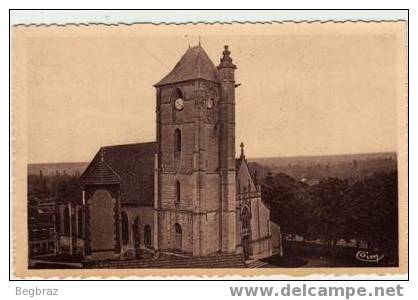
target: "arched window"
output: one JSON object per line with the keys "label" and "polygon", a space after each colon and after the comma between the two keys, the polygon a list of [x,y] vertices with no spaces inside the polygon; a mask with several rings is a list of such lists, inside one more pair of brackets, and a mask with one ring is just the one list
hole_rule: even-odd
{"label": "arched window", "polygon": [[248,229],[250,226],[250,216],[249,209],[246,207],[245,206],[242,210],[242,228],[244,229]]}
{"label": "arched window", "polygon": [[177,223],[174,224],[175,245],[174,245],[176,250],[178,250],[182,251],[182,230],[181,226]]}
{"label": "arched window", "polygon": [[150,248],[151,248],[151,227],[149,225],[145,225],[144,228],[144,243],[145,247]]}
{"label": "arched window", "polygon": [[171,101],[173,102],[179,98],[182,99],[184,99],[182,91],[181,92],[180,88],[175,88],[172,92],[171,97]]}
{"label": "arched window", "polygon": [[178,88],[175,89],[177,98],[181,98],[184,99],[182,91]]}
{"label": "arched window", "polygon": [[179,181],[177,179],[176,182],[176,203],[180,203],[181,195],[181,186]]}
{"label": "arched window", "polygon": [[81,208],[79,209],[78,210],[77,219],[78,233],[78,237],[82,238],[83,236],[83,209]]}
{"label": "arched window", "polygon": [[63,234],[68,236],[69,234],[70,236],[70,225],[71,227],[70,218],[70,211],[68,206],[66,206],[63,212]]}
{"label": "arched window", "polygon": [[121,216],[122,234],[122,239],[123,245],[127,245],[129,241],[129,222],[128,217],[125,211],[122,211]]}
{"label": "arched window", "polygon": [[180,129],[177,128],[175,131],[174,136],[174,146],[175,152],[180,152],[182,147],[182,140],[181,133]]}

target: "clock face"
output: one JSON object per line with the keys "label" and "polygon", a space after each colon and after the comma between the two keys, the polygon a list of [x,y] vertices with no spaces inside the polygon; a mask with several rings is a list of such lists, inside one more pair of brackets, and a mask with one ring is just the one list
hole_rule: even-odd
{"label": "clock face", "polygon": [[210,98],[206,101],[206,105],[208,109],[212,109],[214,107],[215,103],[213,99],[214,98]]}
{"label": "clock face", "polygon": [[180,111],[181,110],[184,108],[184,100],[181,98],[179,98],[175,100],[175,108]]}

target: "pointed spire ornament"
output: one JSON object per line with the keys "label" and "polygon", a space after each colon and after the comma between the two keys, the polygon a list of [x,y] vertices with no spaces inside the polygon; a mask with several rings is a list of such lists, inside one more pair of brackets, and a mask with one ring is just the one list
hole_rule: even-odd
{"label": "pointed spire ornament", "polygon": [[236,64],[235,66],[232,62],[232,58],[230,56],[231,53],[228,45],[225,45],[224,48],[223,55],[221,59],[220,58],[220,63],[218,67],[218,69],[223,68],[229,68],[236,69]]}

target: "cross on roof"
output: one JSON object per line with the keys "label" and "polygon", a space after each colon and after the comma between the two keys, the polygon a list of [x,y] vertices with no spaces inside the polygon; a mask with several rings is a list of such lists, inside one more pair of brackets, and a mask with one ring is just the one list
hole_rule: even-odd
{"label": "cross on roof", "polygon": [[240,144],[241,152],[241,156],[244,156],[244,144],[242,141]]}

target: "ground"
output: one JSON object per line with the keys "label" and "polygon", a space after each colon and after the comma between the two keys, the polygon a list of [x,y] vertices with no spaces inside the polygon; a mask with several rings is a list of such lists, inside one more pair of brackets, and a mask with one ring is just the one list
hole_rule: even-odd
{"label": "ground", "polygon": [[397,266],[397,260],[393,254],[387,253],[383,259],[377,263],[375,262],[364,262],[357,259],[356,256],[358,249],[354,247],[347,247],[339,246],[332,248],[327,248],[322,245],[315,245],[310,243],[300,242],[287,242],[284,246],[284,256],[282,257],[275,255],[261,260],[268,264],[263,267],[281,267],[294,268],[303,267],[305,268],[320,267],[392,267]]}
{"label": "ground", "polygon": [[[374,262],[363,262],[358,260],[355,256],[357,249],[353,247],[343,247],[339,246],[335,249],[331,249],[318,245],[314,245],[302,242],[286,242],[284,249],[284,256],[274,255],[257,261],[253,261],[246,266],[251,267],[276,268],[289,268],[338,267],[393,267],[397,265],[396,260],[393,255],[388,254],[383,260],[378,263]],[[83,267],[82,256],[75,256],[61,255],[55,257],[32,261],[37,264],[32,265],[32,268],[78,268]],[[121,264],[129,263],[130,267],[134,267],[136,263],[142,265],[148,260],[155,260],[144,252],[140,260],[127,260]],[[165,261],[168,257],[159,257]],[[86,264],[84,267],[88,267]]]}

